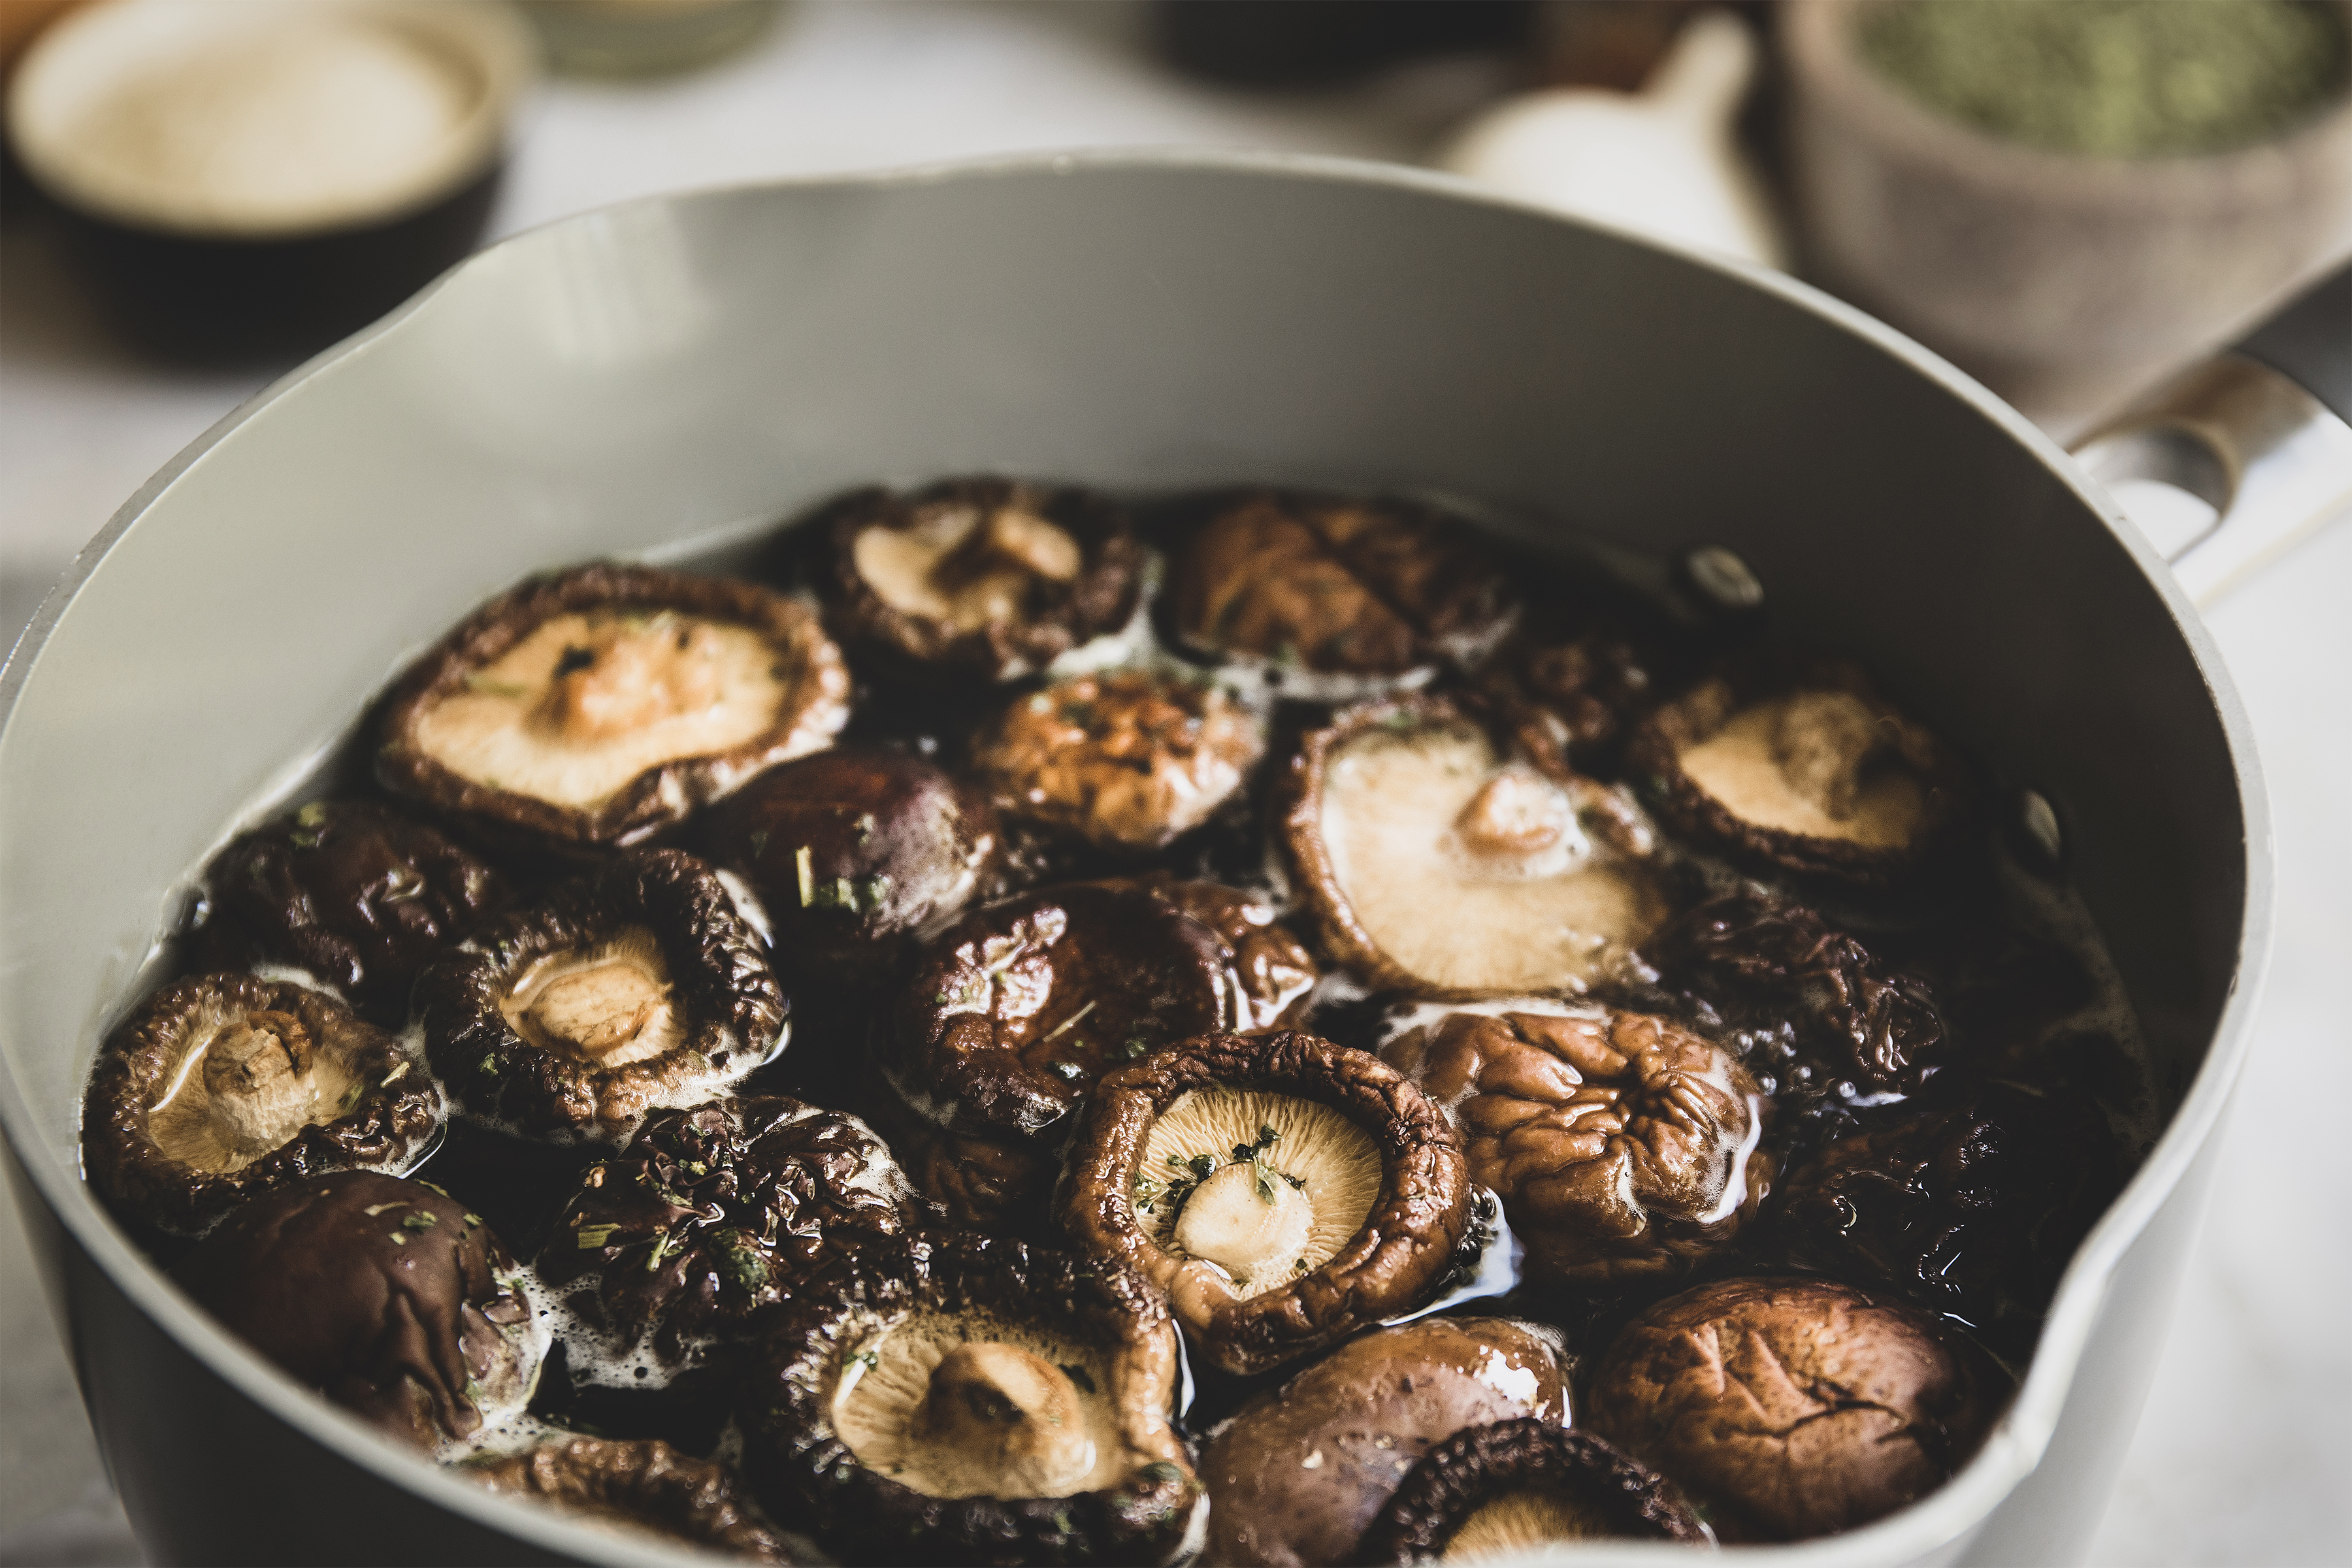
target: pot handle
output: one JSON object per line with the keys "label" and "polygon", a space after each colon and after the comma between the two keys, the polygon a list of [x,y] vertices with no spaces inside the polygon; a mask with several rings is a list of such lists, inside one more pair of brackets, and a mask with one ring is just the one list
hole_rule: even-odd
{"label": "pot handle", "polygon": [[2091,475],[2111,487],[2136,480],[2168,484],[2211,506],[2212,521],[2164,552],[2189,596],[2203,608],[2352,505],[2352,265],[2347,265],[2299,296],[2234,347],[2188,368],[2081,438],[2074,453]]}

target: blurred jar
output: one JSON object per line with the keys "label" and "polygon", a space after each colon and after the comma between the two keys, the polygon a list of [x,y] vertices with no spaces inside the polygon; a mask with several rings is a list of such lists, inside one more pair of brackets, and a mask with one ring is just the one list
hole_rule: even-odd
{"label": "blurred jar", "polygon": [[750,47],[772,26],[782,9],[782,0],[526,0],[526,8],[544,40],[550,68],[565,75],[607,79],[646,78],[679,73],[716,62]]}

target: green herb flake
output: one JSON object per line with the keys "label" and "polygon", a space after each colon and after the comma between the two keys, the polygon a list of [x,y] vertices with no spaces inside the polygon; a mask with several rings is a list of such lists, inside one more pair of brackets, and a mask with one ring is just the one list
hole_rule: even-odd
{"label": "green herb flake", "polygon": [[1294,1189],[1304,1192],[1307,1183],[1303,1178],[1285,1173],[1283,1177]]}
{"label": "green herb flake", "polygon": [[362,1212],[367,1217],[375,1217],[391,1209],[407,1206],[403,1201],[393,1201],[366,1207]]}
{"label": "green herb flake", "polygon": [[581,1226],[576,1234],[576,1244],[579,1250],[599,1250],[608,1245],[613,1235],[622,1227],[617,1224],[604,1224],[593,1226]]}
{"label": "green herb flake", "polygon": [[1192,1157],[1187,1163],[1188,1167],[1193,1173],[1195,1180],[1205,1181],[1215,1172],[1217,1163],[1214,1156],[1203,1153]]}
{"label": "green herb flake", "polygon": [[420,1232],[435,1228],[438,1223],[438,1216],[430,1212],[421,1211],[404,1217],[402,1224],[403,1228],[409,1231]]}
{"label": "green herb flake", "polygon": [[665,1258],[674,1251],[679,1250],[671,1236],[666,1232],[658,1237],[644,1268],[647,1273],[656,1272]]}
{"label": "green herb flake", "polygon": [[411,1064],[404,1059],[396,1065],[387,1076],[381,1080],[379,1087],[388,1088],[406,1075],[410,1068]]}
{"label": "green herb flake", "polygon": [[477,1066],[478,1072],[487,1077],[496,1077],[499,1069],[499,1063],[497,1054],[493,1052],[484,1056]]}
{"label": "green herb flake", "polygon": [[1154,1462],[1142,1468],[1138,1473],[1145,1480],[1154,1483],[1161,1483],[1180,1479],[1181,1473],[1178,1467],[1170,1462]]}
{"label": "green herb flake", "polygon": [[1118,1048],[1123,1059],[1132,1061],[1139,1058],[1148,1053],[1150,1047],[1139,1034],[1129,1037]]}
{"label": "green herb flake", "polygon": [[296,820],[299,826],[309,828],[318,828],[325,824],[329,808],[325,802],[314,801],[305,805],[298,811]]}
{"label": "green herb flake", "polygon": [[811,907],[814,900],[814,888],[812,850],[809,846],[803,845],[795,849],[795,863],[800,905],[803,908]]}
{"label": "green herb flake", "polygon": [[1259,1199],[1262,1203],[1271,1205],[1277,1202],[1279,1190],[1276,1183],[1276,1173],[1258,1162],[1251,1161],[1254,1176],[1255,1189]]}
{"label": "green herb flake", "polygon": [[468,1212],[463,1216],[465,1225],[467,1229],[478,1228],[486,1223],[478,1215]]}
{"label": "green herb flake", "polygon": [[464,683],[467,690],[477,693],[509,699],[520,699],[529,695],[530,689],[520,683],[496,679],[486,676],[479,672],[469,672],[465,679]]}
{"label": "green herb flake", "polygon": [[887,875],[877,874],[866,879],[858,885],[858,894],[862,908],[869,912],[879,910],[887,900],[892,885],[891,879]]}
{"label": "green herb flake", "polygon": [[850,1363],[870,1370],[878,1366],[879,1359],[878,1352],[867,1350],[853,1353],[848,1359]]}
{"label": "green herb flake", "polygon": [[394,1244],[404,1247],[407,1244],[407,1236],[399,1230],[388,1233],[390,1240]]}

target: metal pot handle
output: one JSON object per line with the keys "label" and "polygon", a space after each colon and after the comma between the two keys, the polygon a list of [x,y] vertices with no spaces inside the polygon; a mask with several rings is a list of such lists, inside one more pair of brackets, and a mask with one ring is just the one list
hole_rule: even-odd
{"label": "metal pot handle", "polygon": [[2211,523],[2167,553],[2186,591],[2200,606],[2209,606],[2243,580],[2352,506],[2352,265],[2346,266],[2306,291],[2233,348],[2187,369],[2080,439],[2074,455],[2105,485],[2150,479],[2180,489],[2214,508]]}

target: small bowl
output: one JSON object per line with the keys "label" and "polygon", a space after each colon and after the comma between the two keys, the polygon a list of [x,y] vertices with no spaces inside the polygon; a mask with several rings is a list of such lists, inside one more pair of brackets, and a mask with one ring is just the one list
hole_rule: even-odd
{"label": "small bowl", "polygon": [[1884,0],[1791,0],[1781,36],[1790,88],[1790,156],[1810,268],[1832,287],[1948,355],[2035,415],[2081,407],[2118,394],[2227,335],[2314,271],[2352,236],[2352,90],[2278,140],[2208,156],[2121,159],[2053,153],[1985,134],[1916,102],[1860,58],[1853,39],[1861,13]]}
{"label": "small bowl", "polygon": [[25,174],[56,206],[80,269],[135,340],[169,355],[204,360],[282,358],[322,346],[383,313],[475,247],[500,182],[509,111],[536,68],[536,42],[508,5],[434,4],[431,0],[252,0],[228,6],[200,0],[116,0],[67,16],[26,51],[8,97],[7,136]]}

